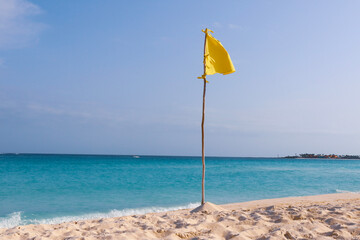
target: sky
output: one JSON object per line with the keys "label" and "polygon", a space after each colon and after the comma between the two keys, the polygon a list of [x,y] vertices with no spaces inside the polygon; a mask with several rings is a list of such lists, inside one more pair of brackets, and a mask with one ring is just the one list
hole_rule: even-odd
{"label": "sky", "polygon": [[202,80],[196,79],[203,74],[203,47],[204,35],[201,30],[207,27],[214,31],[213,36],[221,41],[233,60],[237,72],[224,76],[217,74],[208,77],[205,124],[205,153],[209,156],[270,157],[309,153],[360,154],[360,93],[360,13],[360,2],[327,0],[307,1],[211,1],[123,1],[65,0],[59,1],[37,0],[0,0],[0,152],[29,153],[172,155],[201,156]]}

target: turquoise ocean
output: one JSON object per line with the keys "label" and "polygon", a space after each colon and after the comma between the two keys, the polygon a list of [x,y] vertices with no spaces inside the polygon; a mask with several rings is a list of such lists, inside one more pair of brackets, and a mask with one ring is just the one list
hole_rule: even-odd
{"label": "turquoise ocean", "polygon": [[[0,228],[27,224],[50,223],[58,223],[66,221],[111,217],[196,207],[200,204],[201,196],[201,176],[202,166],[201,157],[150,156],[69,155],[22,154],[0,154]],[[297,159],[206,157],[206,200],[218,204],[294,196],[301,196],[345,192],[360,192],[360,160]]]}

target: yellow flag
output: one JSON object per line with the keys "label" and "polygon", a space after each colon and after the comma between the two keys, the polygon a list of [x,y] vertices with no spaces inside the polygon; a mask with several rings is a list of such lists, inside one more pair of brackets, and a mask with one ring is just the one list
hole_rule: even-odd
{"label": "yellow flag", "polygon": [[219,41],[213,37],[210,33],[211,30],[207,29],[202,31],[206,34],[204,58],[205,70],[205,76],[207,75],[211,75],[216,73],[220,73],[225,75],[228,74],[235,72],[235,69],[228,53]]}

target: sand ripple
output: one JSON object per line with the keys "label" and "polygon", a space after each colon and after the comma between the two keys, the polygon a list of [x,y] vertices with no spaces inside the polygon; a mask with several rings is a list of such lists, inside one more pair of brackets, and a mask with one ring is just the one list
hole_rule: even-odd
{"label": "sand ripple", "polygon": [[71,222],[52,225],[33,225],[21,226],[8,229],[0,229],[0,239],[17,240],[36,240],[45,239],[68,240],[90,240],[94,239],[109,240],[156,239],[191,239],[195,240],[206,239],[224,239],[241,240],[256,239],[260,240],[271,239],[345,239],[360,240],[360,194],[350,193],[339,193],[341,194],[322,195],[318,196],[255,201],[251,202],[219,206],[208,204],[192,211],[188,210],[183,210],[161,213],[151,213],[144,215],[137,215],[115,218]]}

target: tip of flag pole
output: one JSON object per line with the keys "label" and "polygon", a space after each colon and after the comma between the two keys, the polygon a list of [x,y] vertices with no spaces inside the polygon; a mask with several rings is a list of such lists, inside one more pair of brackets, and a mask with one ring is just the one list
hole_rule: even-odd
{"label": "tip of flag pole", "polygon": [[215,33],[213,31],[207,28],[204,30],[204,29],[201,31],[207,34],[209,32]]}

